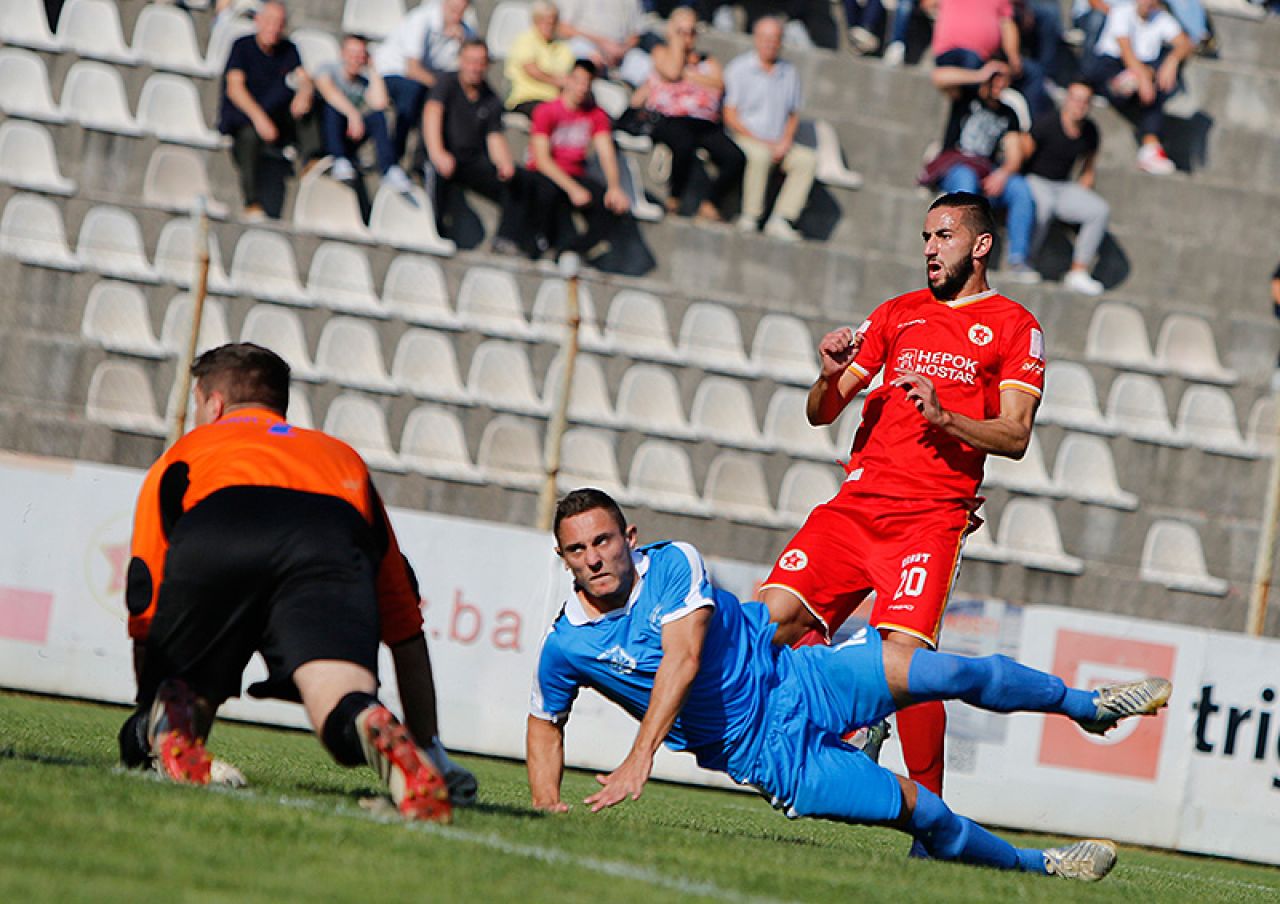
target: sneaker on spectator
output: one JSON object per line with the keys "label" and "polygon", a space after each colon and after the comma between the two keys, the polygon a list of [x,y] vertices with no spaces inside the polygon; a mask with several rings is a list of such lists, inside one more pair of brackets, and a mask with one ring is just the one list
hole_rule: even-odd
{"label": "sneaker on spectator", "polygon": [[860,25],[849,29],[849,39],[856,52],[864,55],[873,53],[879,48],[880,42],[877,36]]}
{"label": "sneaker on spectator", "polygon": [[739,232],[746,234],[753,234],[758,231],[758,223],[756,218],[745,215],[741,215],[736,222],[736,226]]}
{"label": "sneaker on spectator", "polygon": [[244,206],[240,216],[241,222],[248,224],[261,223],[267,218],[264,210],[261,205],[255,204],[249,204]]}
{"label": "sneaker on spectator", "polygon": [[767,221],[763,231],[766,235],[784,242],[798,242],[802,240],[802,234],[783,218],[774,216]]}
{"label": "sneaker on spectator", "polygon": [[1042,278],[1036,270],[1025,262],[1012,262],[1000,273],[1004,282],[1020,285],[1035,285],[1041,282]]}
{"label": "sneaker on spectator", "polygon": [[895,41],[889,44],[885,49],[883,56],[883,64],[888,67],[893,68],[901,67],[905,60],[905,46],[903,42]]}
{"label": "sneaker on spectator", "polygon": [[412,183],[405,171],[399,165],[392,165],[382,176],[383,183],[387,185],[400,194],[410,194],[412,187]]}
{"label": "sneaker on spectator", "polygon": [[1146,173],[1156,175],[1168,175],[1176,172],[1176,166],[1159,143],[1143,144],[1137,155],[1137,165],[1139,170]]}
{"label": "sneaker on spectator", "polygon": [[332,178],[338,181],[346,183],[353,182],[357,179],[357,172],[353,164],[347,158],[341,157],[337,157],[333,162],[330,168],[329,173]]}
{"label": "sneaker on spectator", "polygon": [[1105,291],[1102,283],[1094,278],[1085,270],[1073,269],[1068,272],[1063,280],[1063,286],[1069,290],[1086,296],[1095,297],[1100,295]]}

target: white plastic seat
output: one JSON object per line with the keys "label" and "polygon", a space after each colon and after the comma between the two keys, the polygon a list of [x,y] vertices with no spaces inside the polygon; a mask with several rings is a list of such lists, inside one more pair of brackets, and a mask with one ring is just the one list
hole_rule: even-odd
{"label": "white plastic seat", "polygon": [[[575,360],[573,379],[568,408],[568,417],[572,422],[615,426],[618,420],[610,398],[605,373],[599,359],[586,355],[579,355]],[[549,367],[544,384],[543,400],[548,410],[552,409],[559,397],[563,375],[563,358],[558,354]]]}
{"label": "white plastic seat", "polygon": [[1170,589],[1215,596],[1224,596],[1230,587],[1228,581],[1212,576],[1208,571],[1199,534],[1193,525],[1183,522],[1160,518],[1151,525],[1145,539],[1139,572],[1142,580],[1158,584]]}
{"label": "white plastic seat", "polygon": [[54,53],[62,51],[62,43],[50,29],[44,0],[6,0],[0,7],[0,42]]}
{"label": "white plastic seat", "polygon": [[453,343],[447,335],[424,329],[410,329],[401,336],[392,363],[391,379],[402,391],[411,393],[417,397],[450,402],[457,404],[470,404],[471,400],[462,383]]}
{"label": "white plastic seat", "polygon": [[592,86],[592,91],[595,103],[607,114],[612,122],[616,122],[626,111],[630,105],[631,93],[630,89],[619,83],[600,78],[593,81]]}
{"label": "white plastic seat", "polygon": [[147,205],[174,212],[189,213],[194,211],[198,199],[204,197],[206,213],[215,218],[226,217],[228,210],[227,206],[213,198],[203,155],[194,149],[171,145],[158,145],[150,156],[143,180],[143,200]]}
{"label": "white plastic seat", "polygon": [[1186,445],[1186,439],[1175,431],[1171,422],[1163,388],[1155,378],[1144,374],[1120,373],[1113,382],[1108,396],[1107,419],[1116,431],[1131,438],[1164,445],[1181,447]]}
{"label": "white plastic seat", "polygon": [[[197,227],[191,218],[175,218],[165,224],[157,241],[154,267],[161,279],[183,288],[192,288],[196,278],[196,245]],[[231,282],[224,269],[220,247],[216,234],[211,229],[208,234],[209,267],[207,285],[209,292],[225,294],[231,290]]]}
{"label": "white plastic seat", "polygon": [[342,32],[363,35],[371,39],[382,40],[389,34],[404,16],[406,11],[404,0],[346,0],[342,20]]}
{"label": "white plastic seat", "polygon": [[532,332],[524,316],[520,290],[514,277],[510,272],[482,266],[472,266],[464,275],[457,297],[457,313],[462,323],[469,328],[493,335],[511,338],[530,338]]}
{"label": "white plastic seat", "polygon": [[154,436],[162,436],[166,433],[164,420],[159,416],[154,391],[146,374],[140,365],[135,362],[109,361],[99,363],[91,376],[86,405],[86,416],[91,421],[125,432]]}
{"label": "white plastic seat", "polygon": [[373,324],[359,318],[334,316],[325,323],[318,343],[315,363],[318,370],[328,378],[344,386],[376,392],[395,394],[398,388],[388,377],[377,332]]}
{"label": "white plastic seat", "polygon": [[424,405],[416,408],[409,414],[402,432],[399,453],[401,461],[411,470],[428,476],[469,483],[481,483],[483,479],[479,470],[470,459],[462,426],[454,412],[435,406]]}
{"label": "white plastic seat", "polygon": [[666,362],[677,362],[680,358],[673,343],[664,305],[657,296],[639,290],[625,289],[618,292],[613,298],[607,315],[604,339],[609,348],[631,357]]}
{"label": "white plastic seat", "polygon": [[763,449],[765,445],[757,423],[748,385],[743,381],[717,376],[706,376],[698,386],[690,407],[690,423],[699,438],[718,443],[749,449]]}
{"label": "white plastic seat", "polygon": [[499,415],[488,422],[483,431],[477,455],[477,465],[486,480],[511,488],[537,490],[544,481],[542,439],[536,427],[530,423],[507,415]]}
{"label": "white plastic seat", "polygon": [[802,385],[810,385],[819,371],[819,364],[815,350],[815,344],[808,327],[803,320],[792,315],[772,313],[764,316],[759,322],[752,345],[751,362],[761,374],[780,382]]}
{"label": "white plastic seat", "polygon": [[271,349],[289,364],[294,378],[311,382],[318,382],[324,379],[312,363],[307,343],[300,320],[295,312],[271,305],[255,305],[247,314],[241,330],[240,341],[251,342]]}
{"label": "white plastic seat", "polygon": [[1223,384],[1236,384],[1240,378],[1238,374],[1222,366],[1219,358],[1211,324],[1203,318],[1185,314],[1170,314],[1163,322],[1156,343],[1155,359],[1161,370],[1192,380]]}
{"label": "white plastic seat", "polygon": [[163,358],[165,351],[155,337],[145,296],[135,285],[103,279],[90,288],[82,320],[81,334],[86,340],[100,345],[110,351],[149,358]]}
{"label": "white plastic seat", "polygon": [[407,469],[391,445],[386,417],[381,407],[371,399],[342,393],[330,402],[325,416],[324,431],[353,447],[371,468],[396,473],[402,473]]}
{"label": "white plastic seat", "polygon": [[1213,453],[1246,458],[1254,457],[1254,452],[1241,434],[1233,400],[1225,390],[1217,386],[1191,385],[1184,393],[1179,405],[1176,428],[1179,435],[1192,446]]}
{"label": "white plastic seat", "polygon": [[616,457],[614,440],[608,433],[590,428],[576,427],[565,432],[562,443],[558,476],[558,485],[562,492],[585,487],[591,487],[604,491],[623,503],[631,499],[622,483]]}
{"label": "white plastic seat", "polygon": [[774,393],[769,402],[764,419],[763,432],[765,439],[770,445],[797,456],[833,463],[838,456],[828,427],[813,427],[807,420],[806,411],[807,393],[799,389],[788,387],[779,387]]}
{"label": "white plastic seat", "polygon": [[796,526],[800,525],[815,507],[830,500],[838,493],[841,483],[841,474],[835,466],[825,466],[810,462],[796,462],[790,466],[783,476],[778,498],[777,511],[780,522]]}
{"label": "white plastic seat", "polygon": [[193,82],[185,76],[169,73],[154,73],[144,84],[138,101],[137,122],[141,129],[162,141],[209,149],[218,148],[222,142],[219,133],[207,127],[203,117],[199,94]]}
{"label": "white plastic seat", "polygon": [[338,38],[326,31],[316,28],[299,28],[291,31],[289,37],[297,48],[304,68],[313,78],[318,70],[329,64],[341,62],[341,47]]}
{"label": "white plastic seat", "polygon": [[985,520],[986,514],[981,508],[977,515],[984,518],[983,523],[976,529],[965,535],[962,545],[962,559],[972,559],[982,561],[1003,563],[1009,561],[1008,557],[994,540],[990,520]]}
{"label": "white plastic seat", "polygon": [[285,236],[271,231],[250,228],[240,236],[233,254],[230,277],[231,286],[237,294],[294,305],[311,306],[315,303],[299,282],[297,266],[291,244]]}
{"label": "white plastic seat", "polygon": [[1086,340],[1085,355],[1087,360],[1100,362],[1123,369],[1157,373],[1160,368],[1152,353],[1145,322],[1140,311],[1129,305],[1116,302],[1101,302],[1096,308],[1091,319]]}
{"label": "white plastic seat", "polygon": [[1139,501],[1136,495],[1122,489],[1119,485],[1113,456],[1108,442],[1100,437],[1071,433],[1065,436],[1059,446],[1053,474],[1054,485],[1064,496],[1084,502],[1130,511],[1135,510]]}
{"label": "white plastic seat", "polygon": [[407,196],[384,184],[378,188],[371,211],[368,232],[376,240],[401,249],[449,257],[457,251],[453,241],[439,235],[432,201],[420,187],[414,185]]}
{"label": "white plastic seat", "polygon": [[237,15],[220,17],[215,21],[206,50],[205,65],[208,72],[215,76],[223,73],[233,44],[238,38],[256,32],[252,19]]}
{"label": "white plastic seat", "polygon": [[715,515],[726,516],[733,520],[773,527],[777,524],[763,469],[758,458],[744,453],[726,451],[718,454],[711,463],[707,475],[704,500]]}
{"label": "white plastic seat", "polygon": [[668,368],[652,364],[635,364],[626,371],[621,379],[617,395],[616,410],[620,422],[640,432],[657,434],[690,440],[694,434],[687,421],[675,376]]}
{"label": "white plastic seat", "polygon": [[342,239],[369,242],[373,241],[373,236],[363,222],[358,198],[353,189],[321,173],[321,167],[316,167],[299,181],[292,219],[297,231]]}
{"label": "white plastic seat", "polygon": [[82,221],[77,243],[77,254],[85,266],[106,275],[137,281],[152,283],[159,281],[159,276],[147,258],[139,225],[133,215],[124,209],[107,205],[99,205],[90,209]]}
{"label": "white plastic seat", "polygon": [[698,496],[694,482],[691,463],[685,450],[672,442],[650,439],[640,444],[633,457],[628,479],[628,490],[634,501],[652,509],[702,517],[708,516],[710,511],[704,500]]}
{"label": "white plastic seat", "polygon": [[1083,571],[1083,561],[1064,552],[1057,520],[1052,507],[1048,500],[1016,498],[1007,503],[1002,514],[997,535],[997,543],[1007,560],[1030,568],[1075,575]]}
{"label": "white plastic seat", "polygon": [[212,75],[200,50],[192,18],[188,12],[174,7],[153,2],[141,9],[134,27],[132,49],[139,60],[154,69],[175,72],[198,77],[206,77]]}
{"label": "white plastic seat", "polygon": [[76,183],[61,174],[52,138],[47,129],[37,123],[18,120],[9,120],[0,125],[0,180],[16,187],[40,192],[68,195],[76,193]]}
{"label": "white plastic seat", "polygon": [[685,361],[696,364],[705,369],[743,376],[754,375],[755,371],[744,351],[741,330],[737,315],[729,308],[709,302],[694,302],[686,312],[681,328],[679,342],[679,353]]}
{"label": "white plastic seat", "polygon": [[473,399],[494,409],[536,415],[545,415],[546,407],[536,394],[529,360],[523,347],[515,343],[498,340],[490,340],[480,344],[474,352],[468,376],[467,387]]}
{"label": "white plastic seat", "polygon": [[1257,456],[1264,457],[1273,457],[1277,450],[1277,412],[1275,399],[1271,396],[1265,396],[1256,400],[1252,407],[1248,419],[1246,434],[1247,442]]}
{"label": "white plastic seat", "polygon": [[[173,297],[167,305],[159,342],[167,354],[182,354],[188,346],[194,300],[188,293],[179,293]],[[199,333],[197,339],[196,354],[229,343],[231,339],[225,302],[217,298],[207,297],[203,303]]]}
{"label": "white plastic seat", "polygon": [[366,253],[358,247],[338,242],[323,242],[316,250],[312,258],[307,279],[307,292],[317,304],[332,310],[353,313],[385,319],[388,313],[382,306],[374,288],[371,264]]}
{"label": "white plastic seat", "polygon": [[[665,217],[665,211],[662,205],[650,199],[645,191],[640,167],[633,155],[619,155],[619,174],[621,186],[627,193],[630,200],[630,214],[634,219],[645,222],[659,222]],[[619,146],[630,144],[632,150],[637,150],[639,146],[646,144],[651,145],[651,140],[646,136],[638,136],[619,131],[615,133],[615,139]]]}
{"label": "white plastic seat", "polygon": [[126,46],[117,4],[108,0],[68,0],[63,7],[58,21],[57,36],[63,47],[82,57],[97,59],[119,64],[134,65],[138,62],[138,56]]}
{"label": "white plastic seat", "polygon": [[63,82],[60,106],[60,112],[65,119],[73,121],[88,129],[138,137],[144,134],[130,111],[122,78],[118,70],[108,64],[85,60],[74,63]]}
{"label": "white plastic seat", "polygon": [[0,218],[0,252],[17,258],[23,262],[62,270],[77,271],[82,266],[77,254],[69,248],[64,224],[60,208],[50,199],[35,195],[19,193],[10,197]]}
{"label": "white plastic seat", "polygon": [[1096,386],[1088,369],[1082,364],[1070,361],[1049,362],[1046,368],[1044,395],[1036,417],[1039,422],[1059,425],[1069,428],[1094,433],[1110,434],[1115,432],[1113,425],[1109,423],[1100,410]]}
{"label": "white plastic seat", "polygon": [[315,424],[312,406],[308,396],[303,387],[291,384],[287,414],[289,422],[297,427],[305,429],[315,429]]}
{"label": "white plastic seat", "polygon": [[[567,310],[567,284],[561,278],[543,279],[535,296],[531,317],[532,334],[542,340],[559,343],[565,335]],[[596,350],[603,348],[604,342],[597,323],[591,292],[588,286],[580,280],[578,295],[579,317],[578,343],[585,349]]]}
{"label": "white plastic seat", "polygon": [[[0,108],[6,115],[39,120],[52,123],[63,123],[67,116],[53,103],[48,73],[43,60],[36,53],[16,48],[0,48]],[[39,15],[44,16],[43,7]]]}
{"label": "white plastic seat", "polygon": [[864,180],[861,174],[851,170],[846,166],[838,135],[833,125],[825,120],[817,120],[813,122],[814,132],[814,145],[816,156],[816,168],[815,177],[818,182],[835,187],[855,190],[861,188]]}
{"label": "white plastic seat", "polygon": [[1037,435],[1033,432],[1023,457],[1019,460],[997,455],[988,455],[985,464],[984,486],[1001,487],[1015,492],[1051,496],[1060,495],[1060,490],[1052,481],[1047,470],[1042,449]]}
{"label": "white plastic seat", "polygon": [[486,31],[486,39],[491,57],[495,60],[504,60],[518,36],[532,28],[532,20],[528,4],[511,0],[503,0],[496,5],[491,14]]}
{"label": "white plastic seat", "polygon": [[389,312],[408,322],[451,329],[459,329],[462,323],[451,307],[451,298],[443,272],[437,262],[429,258],[411,254],[400,254],[392,261],[384,279],[382,303]]}

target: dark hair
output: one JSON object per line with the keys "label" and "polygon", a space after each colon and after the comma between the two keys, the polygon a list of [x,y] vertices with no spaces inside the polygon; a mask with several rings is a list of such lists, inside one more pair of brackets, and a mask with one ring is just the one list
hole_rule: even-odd
{"label": "dark hair", "polygon": [[996,226],[990,202],[983,196],[975,193],[959,191],[945,194],[935,199],[929,207],[930,211],[940,208],[945,208],[962,210],[969,225],[978,234],[989,234],[994,237],[996,233]]}
{"label": "dark hair", "polygon": [[576,59],[572,67],[573,70],[581,69],[587,72],[593,78],[598,77],[598,68],[594,62],[588,59]]}
{"label": "dark hair", "polygon": [[1066,87],[1069,89],[1076,85],[1080,85],[1089,89],[1092,94],[1096,91],[1092,83],[1082,77],[1071,78]]}
{"label": "dark hair", "polygon": [[192,365],[191,374],[206,394],[217,389],[223,394],[228,406],[249,403],[259,404],[284,416],[288,409],[290,378],[290,367],[280,356],[268,349],[251,343],[231,343],[203,352]]}
{"label": "dark hair", "polygon": [[487,43],[483,39],[477,38],[468,38],[461,43],[459,50],[459,55],[469,48],[479,47],[484,49],[487,55],[489,51]]}
{"label": "dark hair", "polygon": [[553,534],[559,543],[559,526],[566,519],[592,510],[603,509],[612,515],[620,531],[625,532],[627,525],[625,516],[616,501],[605,492],[594,488],[581,488],[570,492],[560,499],[555,510],[553,524]]}
{"label": "dark hair", "polygon": [[364,34],[353,32],[348,32],[341,35],[340,45],[352,40],[359,41],[367,45],[369,42],[369,38]]}

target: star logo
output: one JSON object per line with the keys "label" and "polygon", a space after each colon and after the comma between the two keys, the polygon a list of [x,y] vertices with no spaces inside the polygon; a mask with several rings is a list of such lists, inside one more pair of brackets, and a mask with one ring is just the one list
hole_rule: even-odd
{"label": "star logo", "polygon": [[970,341],[979,346],[985,346],[993,340],[994,336],[993,330],[989,327],[983,324],[978,323],[970,327],[968,334]]}
{"label": "star logo", "polygon": [[781,556],[778,561],[779,567],[786,571],[796,572],[802,570],[807,567],[808,561],[807,554],[803,551],[799,549],[790,549]]}
{"label": "star logo", "polygon": [[124,590],[126,586],[127,567],[130,560],[130,547],[126,544],[114,544],[106,543],[99,548],[108,561],[111,573],[108,585],[106,589],[109,594],[115,594]]}

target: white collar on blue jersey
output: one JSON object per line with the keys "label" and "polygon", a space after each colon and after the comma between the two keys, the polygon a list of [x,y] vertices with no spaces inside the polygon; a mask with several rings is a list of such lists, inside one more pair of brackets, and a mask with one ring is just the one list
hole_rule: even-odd
{"label": "white collar on blue jersey", "polygon": [[648,555],[638,550],[632,550],[632,559],[636,572],[636,578],[626,606],[595,618],[588,615],[575,588],[571,593],[564,606],[564,613],[570,625],[575,627],[598,622],[630,612],[639,596],[650,563]]}

